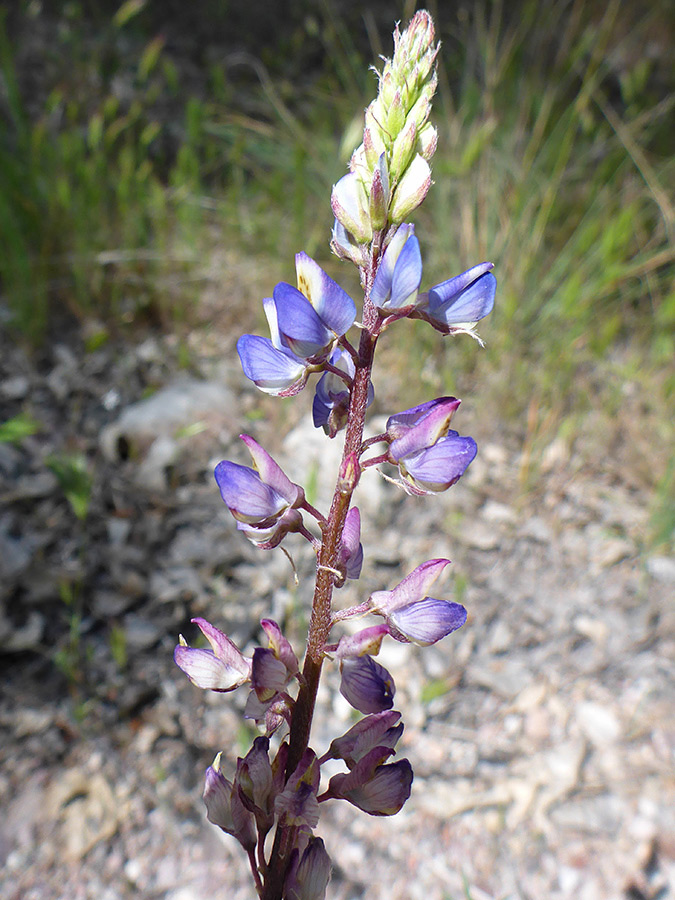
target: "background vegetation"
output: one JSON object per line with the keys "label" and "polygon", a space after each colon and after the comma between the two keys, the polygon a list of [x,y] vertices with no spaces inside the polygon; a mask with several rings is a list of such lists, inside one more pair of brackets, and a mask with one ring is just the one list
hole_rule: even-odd
{"label": "background vegetation", "polygon": [[[375,90],[370,64],[390,51],[392,21],[412,14],[415,3],[293,2],[206,0],[200,3],[86,0],[58,3],[23,0],[7,9],[0,23],[0,268],[2,317],[18,338],[37,348],[50,341],[66,318],[87,322],[89,348],[119,332],[131,339],[149,324],[178,330],[204,326],[203,289],[205,265],[225,247],[251,269],[291,278],[293,253],[303,247],[344,280],[346,268],[330,261],[328,195],[360,137],[361,111]],[[569,438],[592,413],[613,424],[637,452],[626,459],[657,489],[655,531],[670,533],[673,513],[666,500],[675,487],[675,466],[662,453],[670,440],[675,319],[672,121],[675,103],[671,51],[675,28],[666,0],[653,4],[523,0],[430,5],[443,43],[435,121],[439,129],[434,189],[416,219],[425,257],[427,286],[486,258],[494,261],[499,281],[499,306],[482,327],[487,352],[468,342],[442,342],[424,326],[390,335],[387,358],[390,372],[404,394],[410,371],[438,392],[471,382],[477,357],[500,417],[519,423],[526,448],[539,450],[557,436]],[[238,298],[223,290],[223,298],[236,318]]]}

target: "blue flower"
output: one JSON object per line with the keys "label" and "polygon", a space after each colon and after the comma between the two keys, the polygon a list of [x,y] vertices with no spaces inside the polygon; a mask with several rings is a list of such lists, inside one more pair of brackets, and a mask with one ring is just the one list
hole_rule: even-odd
{"label": "blue flower", "polygon": [[373,612],[384,617],[391,636],[402,642],[413,642],[423,647],[437,642],[463,625],[467,616],[466,609],[458,603],[427,597],[427,592],[450,561],[446,559],[432,559],[420,565],[391,591],[379,591],[372,594],[368,602]]}
{"label": "blue flower", "polygon": [[331,352],[338,338],[344,335],[354,322],[356,310],[353,300],[305,253],[296,254],[297,288],[284,282],[277,284],[271,297],[262,302],[270,330],[271,339],[246,334],[237,341],[237,348],[245,375],[263,391],[280,396],[290,396],[302,390],[311,371],[319,371]]}
{"label": "blue flower", "polygon": [[411,314],[411,318],[420,318],[430,323],[435,329],[444,334],[467,333],[475,337],[473,330],[476,323],[490,313],[493,309],[497,281],[490,271],[494,266],[489,262],[484,262],[473,267],[461,274],[436,285],[427,292],[419,295],[415,308]]}
{"label": "blue flower", "polygon": [[380,262],[372,287],[370,298],[374,305],[383,312],[399,310],[414,305],[422,276],[422,260],[418,241],[414,234],[414,224],[403,224],[398,229],[388,245]]}
{"label": "blue flower", "polygon": [[448,430],[449,422],[461,402],[454,397],[443,397],[417,406],[391,417],[387,423],[387,434],[394,438],[387,451],[387,460],[397,466],[405,481],[405,489],[418,495],[446,490],[459,479],[476,455],[477,449],[475,441],[470,437],[460,436],[457,432]]}
{"label": "blue flower", "polygon": [[[332,438],[346,425],[347,421],[350,398],[349,388],[343,379],[332,371],[326,371],[317,382],[312,410],[314,427],[323,427],[325,433]],[[346,374],[349,378],[353,379],[355,372],[355,365],[350,353],[342,348],[336,347],[330,357],[329,362],[333,366]],[[367,403],[368,407],[372,402],[374,397],[373,385],[369,383],[368,388]]]}

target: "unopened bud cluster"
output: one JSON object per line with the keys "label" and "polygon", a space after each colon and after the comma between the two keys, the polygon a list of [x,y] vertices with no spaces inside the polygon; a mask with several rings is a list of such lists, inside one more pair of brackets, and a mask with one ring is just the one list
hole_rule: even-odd
{"label": "unopened bud cluster", "polygon": [[[174,654],[176,662],[196,687],[223,693],[248,687],[244,715],[263,729],[246,755],[228,765],[219,754],[207,771],[204,795],[209,820],[239,841],[249,859],[256,888],[262,900],[323,900],[330,874],[330,858],[316,830],[323,802],[343,799],[372,816],[394,815],[409,797],[414,773],[408,759],[392,759],[404,726],[393,707],[396,689],[393,675],[375,659],[385,639],[429,647],[464,625],[468,613],[461,604],[436,596],[435,583],[451,561],[443,558],[425,560],[396,585],[374,591],[355,607],[334,608],[333,592],[360,576],[364,560],[360,513],[352,498],[368,467],[387,466],[393,475],[381,474],[410,494],[425,495],[448,490],[464,473],[477,453],[476,441],[449,428],[461,402],[455,397],[439,397],[389,415],[384,433],[363,440],[366,411],[375,398],[371,377],[377,340],[386,327],[409,318],[424,320],[443,335],[469,333],[493,307],[496,283],[490,262],[483,262],[422,292],[422,258],[414,225],[404,221],[423,200],[431,183],[430,160],[438,139],[428,117],[436,85],[434,24],[427,12],[418,12],[404,33],[394,32],[394,53],[379,75],[379,94],[366,110],[363,142],[351,157],[350,170],[333,188],[333,251],[367,274],[359,343],[352,344],[348,334],[357,320],[357,306],[349,295],[305,252],[295,255],[297,286],[282,281],[262,303],[271,336],[243,335],[236,344],[244,373],[261,391],[278,396],[296,395],[317,374],[312,410],[314,424],[332,438],[345,430],[345,443],[330,510],[322,513],[309,503],[305,492],[252,436],[241,435],[252,465],[223,460],[215,468],[216,484],[240,531],[261,550],[272,550],[293,534],[309,542],[317,554],[316,584],[303,664],[278,623],[266,618],[260,622],[265,640],[246,656],[224,632],[202,618],[193,619],[210,647],[191,647],[181,635]],[[364,717],[321,752],[310,747],[311,718],[324,662],[339,672],[341,694]],[[360,630],[346,634],[340,630],[343,620],[371,616]],[[321,767],[328,761],[342,761],[344,770],[324,780]]]}
{"label": "unopened bud cluster", "polygon": [[362,245],[370,243],[374,235],[402,222],[423,202],[431,184],[431,170],[429,164],[437,145],[437,132],[429,120],[432,99],[437,85],[435,62],[439,47],[435,42],[433,21],[427,12],[419,11],[402,35],[397,28],[394,34],[394,56],[387,60],[379,77],[378,97],[366,108],[363,142],[352,154],[349,172],[335,185],[332,195],[332,205],[336,220],[332,246],[337,255],[350,259],[360,266],[365,264],[367,255]]}

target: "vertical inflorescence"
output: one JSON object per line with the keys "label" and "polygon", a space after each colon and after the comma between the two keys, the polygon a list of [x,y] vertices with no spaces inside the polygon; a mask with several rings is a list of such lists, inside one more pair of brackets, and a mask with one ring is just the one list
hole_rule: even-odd
{"label": "vertical inflorescence", "polygon": [[[314,508],[271,456],[251,436],[241,436],[252,458],[251,468],[223,460],[214,473],[224,501],[244,535],[262,550],[277,547],[291,531],[311,542],[317,554],[316,580],[303,666],[276,621],[261,620],[265,641],[247,659],[227,636],[202,618],[195,619],[211,649],[190,648],[182,637],[175,651],[175,662],[198,688],[222,692],[249,685],[245,714],[263,729],[247,754],[223,771],[220,752],[207,771],[204,793],[208,819],[239,841],[248,856],[257,892],[265,900],[322,900],[330,875],[330,858],[316,830],[323,801],[343,799],[371,815],[394,815],[410,795],[413,772],[408,759],[391,761],[404,726],[394,708],[395,685],[392,675],[374,659],[386,638],[428,647],[464,625],[467,610],[457,603],[429,595],[449,559],[426,560],[392,589],[376,591],[356,607],[334,611],[333,592],[361,574],[360,510],[351,502],[363,471],[385,463],[398,469],[397,482],[406,492],[421,495],[446,490],[461,477],[477,453],[474,440],[449,428],[461,401],[443,396],[390,416],[384,433],[363,441],[366,411],[374,396],[371,374],[378,338],[385,328],[405,318],[423,319],[442,334],[472,333],[476,323],[491,311],[497,283],[486,261],[421,293],[422,261],[414,226],[405,221],[424,199],[432,183],[430,163],[438,138],[429,116],[436,85],[435,61],[438,51],[431,16],[421,10],[402,33],[395,28],[393,58],[384,62],[377,97],[366,109],[363,142],[352,154],[348,173],[333,187],[331,203],[335,218],[331,244],[334,254],[358,266],[364,291],[358,346],[347,337],[359,314],[352,298],[305,253],[296,254],[297,286],[280,282],[263,304],[271,336],[243,335],[236,345],[245,375],[269,395],[290,396],[302,391],[311,375],[319,373],[313,404],[313,420],[331,439],[344,430],[344,448],[331,507],[325,514]],[[341,694],[363,717],[319,756],[310,746],[312,715],[323,664],[327,658],[339,666]],[[355,634],[332,635],[341,620],[370,614],[377,619]],[[345,770],[321,786],[321,765],[328,760],[342,760]],[[304,522],[314,518],[316,537]]]}

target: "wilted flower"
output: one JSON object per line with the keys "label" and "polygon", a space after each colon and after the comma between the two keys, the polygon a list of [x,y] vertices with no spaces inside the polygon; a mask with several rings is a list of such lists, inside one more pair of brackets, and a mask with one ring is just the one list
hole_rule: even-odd
{"label": "wilted flower", "polygon": [[463,625],[467,616],[465,608],[458,603],[427,597],[428,591],[450,561],[446,559],[432,559],[419,566],[391,591],[380,591],[372,593],[368,601],[372,611],[384,617],[392,637],[403,642],[413,642],[422,646],[433,644]]}
{"label": "wilted flower", "polygon": [[203,797],[207,810],[207,816],[208,820],[236,838],[248,852],[256,847],[256,834],[253,814],[245,808],[237,789],[230,781],[223,776],[220,770],[221,752],[216,757],[213,764],[206,771],[205,783]]}
{"label": "wilted flower", "polygon": [[366,813],[377,816],[394,815],[399,811],[410,795],[413,773],[410,763],[406,758],[390,765],[383,762],[394,752],[391,748],[376,747],[357,762],[350,772],[333,776],[330,781],[326,797],[345,799]]}
{"label": "wilted flower", "polygon": [[252,438],[246,435],[240,435],[252,456],[255,469],[227,461],[221,461],[216,467],[214,474],[223,499],[237,521],[237,526],[252,541],[265,549],[276,546],[288,532],[298,530],[303,520],[296,507],[304,502],[304,493],[301,487],[291,482],[271,456]]}
{"label": "wilted flower", "polygon": [[386,668],[373,660],[371,656],[366,655],[355,658],[345,658],[340,661],[341,678],[340,691],[351,706],[363,713],[375,713],[392,708],[395,691],[395,684],[393,678]]}
{"label": "wilted flower", "polygon": [[495,266],[489,262],[484,262],[471,268],[462,274],[436,285],[427,292],[419,295],[416,306],[410,317],[426,320],[437,330],[445,334],[460,333],[468,333],[475,337],[473,330],[475,324],[490,313],[493,308],[496,289],[496,279],[490,270]]}
{"label": "wilted flower", "polygon": [[367,716],[358,722],[342,736],[333,740],[325,758],[343,759],[351,770],[359,760],[376,747],[394,748],[404,729],[403,723],[398,721],[401,715],[397,710],[385,710],[381,712]]}
{"label": "wilted flower", "polygon": [[244,806],[254,814],[259,831],[266,833],[272,827],[274,820],[274,795],[273,774],[268,754],[269,748],[269,737],[258,736],[254,741],[253,745],[245,757],[237,759],[237,769],[234,782],[239,791]]}
{"label": "wilted flower", "polygon": [[321,838],[311,836],[301,856],[298,848],[293,851],[295,856],[291,863],[284,887],[284,900],[323,900],[330,877],[331,861]]}
{"label": "wilted flower", "polygon": [[245,658],[237,647],[226,635],[202,618],[193,618],[191,621],[198,626],[211,645],[211,649],[190,648],[181,634],[174,652],[174,661],[197,687],[220,692],[229,692],[250,680],[252,664],[250,659]]}
{"label": "wilted flower", "polygon": [[285,825],[305,826],[313,829],[319,821],[319,807],[317,796],[320,778],[320,768],[315,752],[308,748],[304,753],[297,767],[288,780],[282,793],[277,796],[275,803],[275,811]]}

